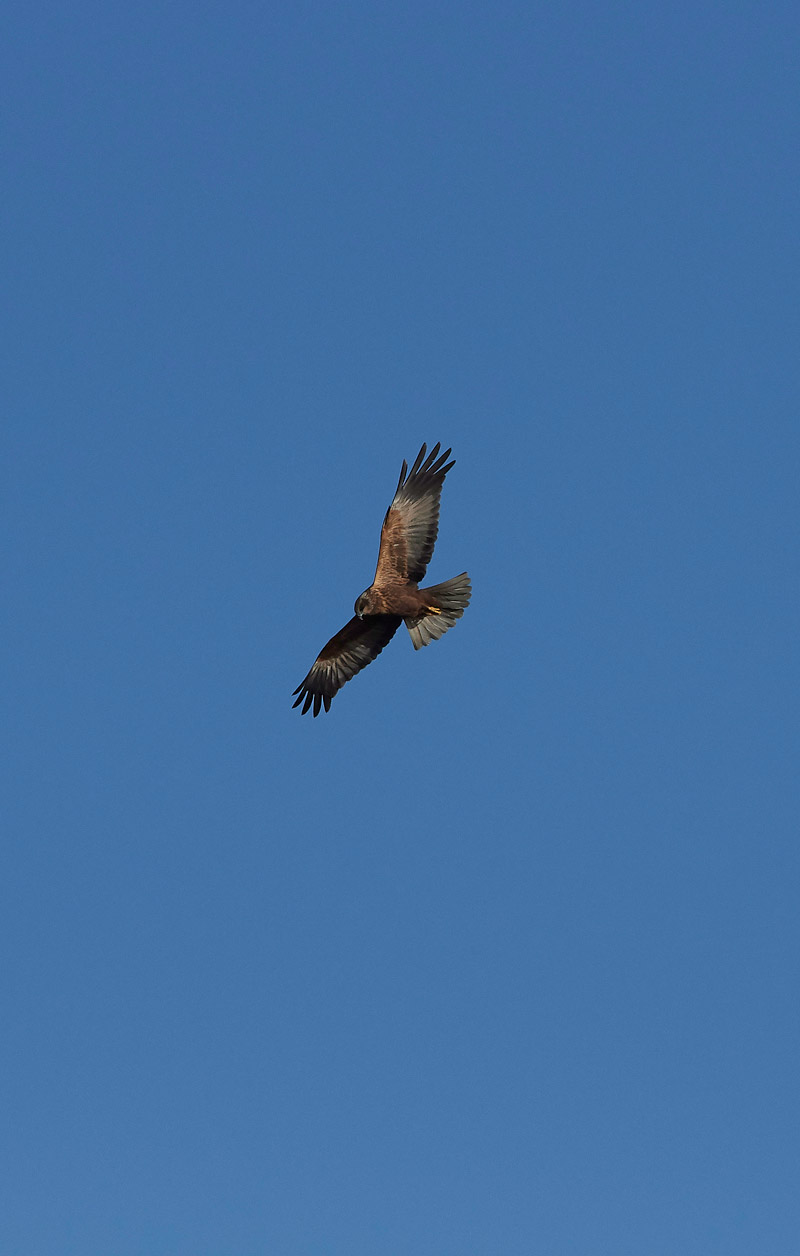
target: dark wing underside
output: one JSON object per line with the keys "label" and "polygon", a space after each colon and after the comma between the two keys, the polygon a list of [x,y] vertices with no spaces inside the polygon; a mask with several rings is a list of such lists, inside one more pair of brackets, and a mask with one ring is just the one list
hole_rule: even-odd
{"label": "dark wing underside", "polygon": [[369,616],[362,620],[356,616],[326,644],[306,677],[293,694],[299,694],[292,707],[296,707],[303,702],[302,713],[306,713],[313,705],[313,715],[317,717],[323,704],[328,712],[333,697],[344,684],[375,659],[392,637],[402,621],[400,616]]}
{"label": "dark wing underside", "polygon": [[409,473],[404,460],[395,496],[383,522],[378,562],[374,586],[421,581],[431,558],[438,531],[440,499],[444,478],[455,461],[447,462],[451,449],[439,456],[440,445],[438,441],[426,459],[426,444],[422,447]]}

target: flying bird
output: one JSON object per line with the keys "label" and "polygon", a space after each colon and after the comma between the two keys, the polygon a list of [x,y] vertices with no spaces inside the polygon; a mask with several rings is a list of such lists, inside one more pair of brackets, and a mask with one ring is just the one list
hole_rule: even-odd
{"label": "flying bird", "polygon": [[328,712],[333,697],[343,685],[378,656],[404,620],[416,650],[441,637],[461,617],[471,598],[471,584],[466,572],[437,585],[419,588],[432,555],[438,531],[440,497],[445,477],[455,461],[447,462],[451,449],[440,455],[438,442],[427,456],[424,443],[409,472],[404,460],[397,488],[383,521],[377,567],[373,583],[355,600],[355,616],[326,644],[304,680],[294,692],[294,708],[302,703],[303,715],[312,708],[315,718],[323,706]]}

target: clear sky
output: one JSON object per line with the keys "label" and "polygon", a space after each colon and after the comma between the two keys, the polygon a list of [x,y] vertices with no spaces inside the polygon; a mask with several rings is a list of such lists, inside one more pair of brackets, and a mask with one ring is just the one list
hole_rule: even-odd
{"label": "clear sky", "polygon": [[[800,1234],[798,635],[798,229],[800,16],[796,4],[434,3],[11,4],[0,43],[4,127],[2,392],[3,642],[0,1251],[21,1256],[789,1256]],[[314,720],[291,709],[291,693],[373,576],[381,521],[403,461],[437,440],[454,448],[430,580],[470,571],[473,605],[444,639],[415,654],[405,631]]]}

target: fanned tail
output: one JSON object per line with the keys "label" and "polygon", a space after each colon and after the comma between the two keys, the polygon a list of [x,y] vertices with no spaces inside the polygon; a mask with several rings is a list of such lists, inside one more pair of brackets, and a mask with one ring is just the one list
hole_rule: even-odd
{"label": "fanned tail", "polygon": [[471,595],[471,584],[467,573],[463,573],[445,582],[419,590],[424,594],[429,605],[437,609],[418,617],[404,619],[410,634],[414,648],[418,649],[441,637],[461,616],[469,603]]}

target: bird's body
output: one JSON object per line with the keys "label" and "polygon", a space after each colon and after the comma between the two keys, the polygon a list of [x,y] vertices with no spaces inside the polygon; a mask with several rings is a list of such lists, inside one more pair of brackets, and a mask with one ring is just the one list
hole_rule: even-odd
{"label": "bird's body", "polygon": [[454,462],[447,463],[450,449],[440,456],[438,442],[427,457],[424,443],[409,473],[404,460],[396,493],[384,519],[375,580],[356,600],[354,618],[328,642],[295,694],[304,714],[313,706],[314,717],[324,704],[326,712],[336,691],[379,654],[404,620],[416,650],[441,636],[460,618],[471,597],[471,585],[466,572],[437,586],[419,587],[431,558],[438,530],[439,502],[444,479]]}
{"label": "bird's body", "polygon": [[404,585],[398,583],[379,588],[372,586],[362,594],[361,616],[391,614],[405,618],[414,618],[433,608],[429,606],[425,595],[416,584],[411,583]]}

